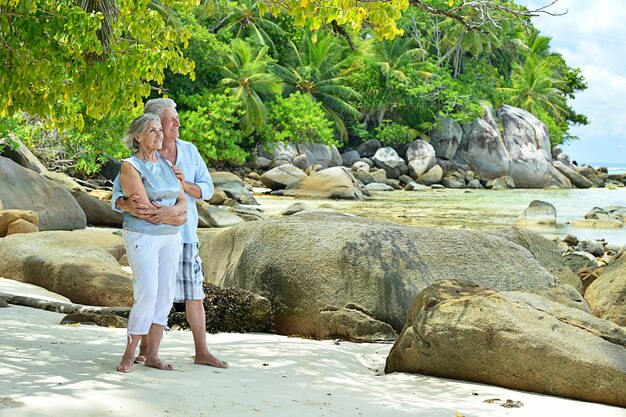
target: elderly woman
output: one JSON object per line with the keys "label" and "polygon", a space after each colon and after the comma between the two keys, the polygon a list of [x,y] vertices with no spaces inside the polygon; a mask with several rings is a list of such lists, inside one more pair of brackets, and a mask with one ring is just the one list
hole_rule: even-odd
{"label": "elderly woman", "polygon": [[136,152],[122,162],[120,177],[124,196],[138,195],[142,203],[148,206],[154,205],[171,212],[168,223],[152,223],[127,213],[123,216],[123,235],[130,267],[133,273],[134,302],[129,316],[126,348],[121,361],[116,369],[121,372],[130,372],[133,366],[136,348],[142,335],[148,335],[148,342],[145,365],[164,370],[173,370],[172,366],[161,361],[158,355],[158,350],[168,315],[173,303],[175,288],[175,282],[182,245],[178,227],[186,222],[187,199],[170,163],[158,155],[157,150],[161,149],[163,138],[161,123],[159,117],[153,114],[143,114],[132,121],[124,139],[126,146]]}

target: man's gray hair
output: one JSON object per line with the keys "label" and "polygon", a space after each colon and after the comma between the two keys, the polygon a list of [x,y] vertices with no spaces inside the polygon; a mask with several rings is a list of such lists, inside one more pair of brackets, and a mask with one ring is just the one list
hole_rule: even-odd
{"label": "man's gray hair", "polygon": [[136,118],[131,122],[129,127],[124,137],[124,142],[127,148],[131,150],[138,150],[138,143],[135,139],[136,136],[144,132],[146,127],[147,123],[152,120],[156,120],[160,122],[160,117],[153,113],[144,113]]}
{"label": "man's gray hair", "polygon": [[155,99],[148,100],[145,104],[144,109],[144,113],[151,113],[155,114],[161,118],[164,108],[176,108],[176,103],[172,99],[166,98],[159,98]]}

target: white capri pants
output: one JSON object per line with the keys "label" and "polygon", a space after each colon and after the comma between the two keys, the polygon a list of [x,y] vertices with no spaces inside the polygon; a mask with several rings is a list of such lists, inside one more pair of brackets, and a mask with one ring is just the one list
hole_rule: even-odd
{"label": "white capri pants", "polygon": [[178,271],[180,254],[182,250],[182,246],[180,233],[164,235],[152,235],[124,230],[123,237],[130,267],[133,273],[134,302],[128,319],[128,335],[143,335],[148,334],[151,324],[166,326],[168,316],[174,300],[176,275]]}

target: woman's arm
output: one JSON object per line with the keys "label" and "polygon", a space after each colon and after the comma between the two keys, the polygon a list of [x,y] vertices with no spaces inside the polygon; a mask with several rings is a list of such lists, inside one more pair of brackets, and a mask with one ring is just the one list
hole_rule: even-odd
{"label": "woman's arm", "polygon": [[[133,195],[138,195],[136,202],[151,208],[155,208],[153,204],[150,201],[142,181],[140,174],[134,166],[124,160],[121,165],[120,179],[122,190],[126,196]],[[146,220],[150,220],[148,217]]]}

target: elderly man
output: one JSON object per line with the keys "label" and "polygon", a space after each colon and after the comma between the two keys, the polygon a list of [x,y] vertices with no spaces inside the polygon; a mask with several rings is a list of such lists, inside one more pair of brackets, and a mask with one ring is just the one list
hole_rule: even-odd
{"label": "elderly man", "polygon": [[[208,349],[206,341],[206,319],[203,301],[204,297],[203,284],[204,276],[199,255],[198,246],[199,241],[197,233],[198,213],[195,203],[197,199],[208,200],[212,196],[214,189],[209,172],[196,147],[191,143],[178,139],[180,124],[175,102],[170,99],[153,99],[146,102],[143,113],[154,113],[160,117],[163,131],[163,140],[162,149],[158,151],[159,155],[172,163],[175,175],[181,180],[188,200],[187,222],[181,227],[181,233],[183,245],[176,282],[175,302],[185,302],[186,317],[193,334],[195,349],[194,363],[222,368],[227,368],[228,364],[216,358]],[[151,207],[137,203],[136,196],[124,197],[119,182],[119,175],[114,182],[113,208],[118,211],[125,211],[154,223],[160,223],[170,216],[169,211],[155,203]],[[142,339],[138,360],[143,358],[147,341]]]}

